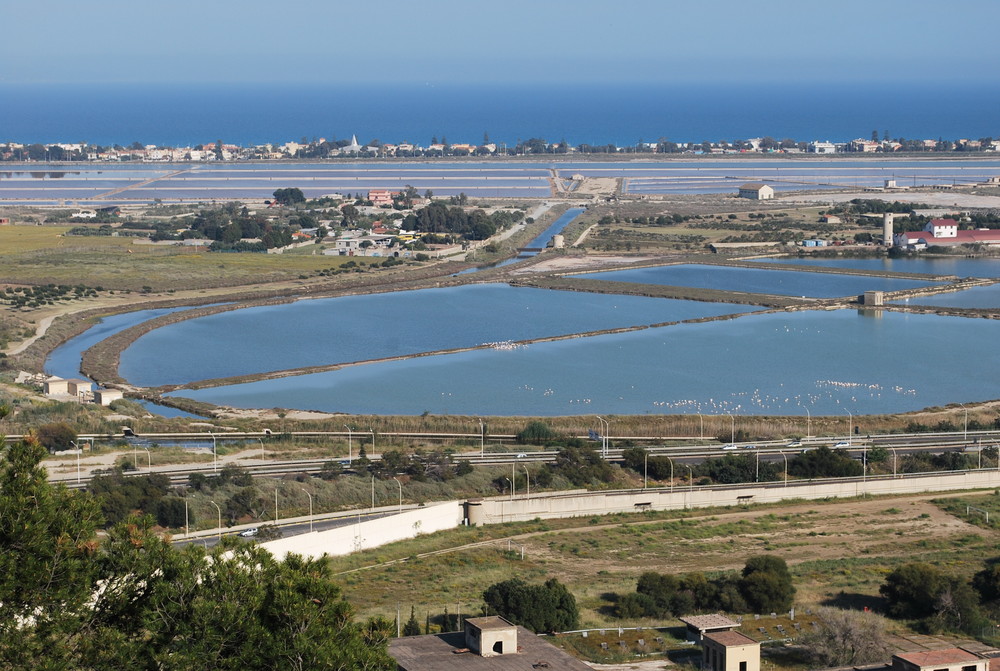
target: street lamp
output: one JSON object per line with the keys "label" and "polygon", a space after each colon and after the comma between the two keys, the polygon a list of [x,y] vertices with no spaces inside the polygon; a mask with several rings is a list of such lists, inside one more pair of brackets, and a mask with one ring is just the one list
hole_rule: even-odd
{"label": "street lamp", "polygon": [[851,446],[852,438],[852,433],[853,415],[851,411],[845,409],[849,416],[849,428],[847,436],[847,442],[849,448]]}
{"label": "street lamp", "polygon": [[350,427],[346,425],[343,426],[348,430],[349,439],[349,443],[348,448],[349,446],[348,462],[352,461],[351,457],[352,441],[352,431]]}
{"label": "street lamp", "polygon": [[485,427],[483,421],[479,419],[481,443],[481,456],[485,456]]}
{"label": "street lamp", "polygon": [[74,447],[77,451],[77,483],[79,484],[81,481],[81,455],[82,449],[73,441],[69,441]]}
{"label": "street lamp", "polygon": [[402,508],[402,489],[401,482],[395,477],[392,478],[396,481],[399,488],[399,504],[398,511],[401,512]]}
{"label": "street lamp", "polygon": [[312,496],[306,489],[300,488],[307,496],[309,501],[309,516],[310,532],[314,531],[313,530],[313,501]]}
{"label": "street lamp", "polygon": [[895,480],[897,473],[897,455],[896,450],[893,446],[888,446],[891,451],[892,451],[893,455],[893,477]]}
{"label": "street lamp", "polygon": [[644,482],[643,489],[647,489],[648,459],[648,451],[644,451]]}
{"label": "street lamp", "polygon": [[147,448],[143,446],[143,449],[146,451],[147,455],[147,471],[151,473],[151,457],[150,450]]}
{"label": "street lamp", "polygon": [[968,432],[968,410],[964,404],[958,403],[964,410],[964,426],[963,439],[966,443],[968,440],[967,434]]}
{"label": "street lamp", "polygon": [[530,474],[525,464],[522,464],[526,474],[526,498],[530,498]]}
{"label": "street lamp", "polygon": [[372,439],[372,453],[374,454],[376,450],[375,437],[375,433],[374,431],[370,426],[369,431],[371,433]]}
{"label": "street lamp", "polygon": [[685,463],[685,467],[688,469],[689,473],[689,490],[693,492],[693,472],[690,466],[686,464]]}
{"label": "street lamp", "polygon": [[217,471],[217,443],[214,433],[209,432],[212,439],[213,445],[213,471]]}
{"label": "street lamp", "polygon": [[787,486],[788,472],[788,462],[787,457],[784,452],[779,450],[779,454],[783,457],[785,466],[784,473],[784,486]]}
{"label": "street lamp", "polygon": [[514,493],[513,484],[510,478],[505,477],[504,479],[508,481],[508,482],[511,486],[511,495],[510,497],[513,502],[514,497]]}
{"label": "street lamp", "polygon": [[731,420],[731,444],[735,446],[735,419],[731,412],[725,413],[730,416]]}
{"label": "street lamp", "polygon": [[755,446],[755,482],[759,482],[759,462],[760,446]]}
{"label": "street lamp", "polygon": [[808,407],[803,406],[807,414],[807,431],[806,436],[807,438],[811,436],[811,414]]}
{"label": "street lamp", "polygon": [[262,438],[258,437],[258,441],[260,442],[261,448],[261,460],[263,461],[265,457],[264,446],[262,439]]}
{"label": "street lamp", "polygon": [[221,541],[221,509],[217,503],[212,500],[209,501],[217,508],[218,514],[218,524],[217,529],[218,533],[218,537]]}
{"label": "street lamp", "polygon": [[672,459],[666,457],[668,461],[670,468],[670,492],[673,493],[674,483],[674,469]]}
{"label": "street lamp", "polygon": [[604,427],[604,431],[602,437],[602,456],[606,458],[607,454],[608,444],[609,422],[603,418],[599,416],[595,416],[602,424]]}

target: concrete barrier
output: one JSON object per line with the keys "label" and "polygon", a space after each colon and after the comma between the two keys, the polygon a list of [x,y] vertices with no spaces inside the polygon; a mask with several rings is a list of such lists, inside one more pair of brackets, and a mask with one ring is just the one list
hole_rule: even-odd
{"label": "concrete barrier", "polygon": [[328,530],[304,534],[262,543],[261,546],[281,560],[290,553],[316,558],[326,554],[336,556],[373,548],[393,542],[415,537],[419,535],[456,527],[463,523],[463,510],[461,501],[451,501],[429,505],[391,516],[359,522]]}
{"label": "concrete barrier", "polygon": [[606,514],[764,503],[793,499],[846,498],[864,495],[884,495],[994,488],[1000,487],[1000,470],[974,470],[923,475],[889,476],[855,480],[796,481],[737,486],[674,487],[672,491],[666,488],[563,494],[549,494],[513,499],[502,497],[470,500],[465,503],[465,513],[469,523],[473,525]]}

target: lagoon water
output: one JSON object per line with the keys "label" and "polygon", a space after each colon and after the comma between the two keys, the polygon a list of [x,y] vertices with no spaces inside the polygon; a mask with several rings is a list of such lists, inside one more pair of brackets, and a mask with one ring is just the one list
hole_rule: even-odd
{"label": "lagoon water", "polygon": [[891,301],[895,304],[909,304],[939,307],[970,308],[979,308],[983,309],[1000,308],[1000,283],[988,286],[975,287],[955,292],[950,292],[916,298],[906,301]]}
{"label": "lagoon water", "polygon": [[928,282],[867,276],[845,275],[730,267],[707,265],[671,265],[576,275],[582,278],[621,282],[689,287],[768,294],[825,298],[858,295],[870,290],[889,291],[930,286]]}
{"label": "lagoon water", "polygon": [[129,382],[145,386],[186,383],[195,380],[356,361],[597,330],[658,323],[746,312],[755,308],[737,305],[511,287],[499,284],[477,284],[458,287],[298,301],[294,303],[234,310],[169,325],[145,334],[122,353],[120,372]]}
{"label": "lagoon water", "polygon": [[790,257],[786,258],[762,258],[757,261],[769,263],[796,265],[812,265],[820,267],[856,269],[870,271],[900,272],[936,275],[951,275],[962,277],[1000,278],[1000,258],[929,257],[913,258],[837,258]]}
{"label": "lagoon water", "polygon": [[485,350],[358,366],[329,372],[196,391],[182,390],[175,395],[240,407],[288,407],[350,413],[415,414],[425,413],[535,415],[676,413],[803,414],[847,414],[904,412],[934,405],[1000,398],[1000,383],[994,374],[1000,364],[1000,350],[958,346],[962,342],[995,342],[1000,335],[1000,321],[935,316],[840,310],[751,315],[728,321],[676,325],[627,333],[536,344],[510,351]]}

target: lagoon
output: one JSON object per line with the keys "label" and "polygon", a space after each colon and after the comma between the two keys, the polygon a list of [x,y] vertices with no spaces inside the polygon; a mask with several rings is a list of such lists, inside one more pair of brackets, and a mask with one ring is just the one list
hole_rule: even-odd
{"label": "lagoon", "polygon": [[761,262],[794,265],[810,265],[820,267],[854,269],[879,272],[900,272],[936,275],[953,275],[959,277],[1000,278],[1000,258],[931,257],[913,258],[834,258],[789,257],[785,258],[762,258],[757,260]]}
{"label": "lagoon", "polygon": [[754,308],[738,305],[512,287],[500,284],[476,284],[457,287],[297,301],[293,303],[238,309],[168,325],[143,335],[122,353],[120,372],[130,383],[146,386],[187,383],[191,381],[414,354],[430,351],[642,325],[748,312]]}
{"label": "lagoon", "polygon": [[707,289],[817,298],[830,298],[862,294],[870,290],[890,291],[931,286],[929,282],[869,276],[846,275],[704,265],[690,265],[684,264],[574,275],[580,278],[610,281],[673,286],[694,287]]}
{"label": "lagoon", "polygon": [[1000,364],[1000,350],[957,346],[961,342],[995,342],[1000,335],[1000,321],[916,314],[839,310],[745,315],[737,320],[683,324],[625,333],[534,344],[510,351],[481,350],[359,366],[328,372],[173,394],[208,402],[239,407],[287,407],[334,412],[392,414],[544,415],[695,413],[781,414],[848,415],[904,412],[935,405],[1000,398],[1000,383],[994,374]]}

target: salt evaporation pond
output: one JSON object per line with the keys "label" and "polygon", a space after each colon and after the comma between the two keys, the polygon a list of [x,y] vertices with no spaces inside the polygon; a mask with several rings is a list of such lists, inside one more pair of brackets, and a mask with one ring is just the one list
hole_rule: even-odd
{"label": "salt evaporation pond", "polygon": [[927,296],[922,296],[908,300],[896,301],[890,303],[905,305],[910,304],[937,307],[968,308],[981,309],[1000,308],[1000,285],[991,285],[989,286],[976,287],[954,292],[949,292]]}
{"label": "salt evaporation pond", "polygon": [[217,404],[248,408],[285,407],[334,412],[416,415],[425,412],[446,414],[539,415],[675,413],[806,414],[847,415],[906,412],[930,406],[999,398],[1000,349],[955,346],[961,342],[995,342],[1000,335],[1000,321],[901,313],[839,310],[747,315],[734,320],[679,325],[611,335],[534,344],[511,351],[481,350],[351,367],[335,371],[173,394]]}
{"label": "salt evaporation pond", "polygon": [[307,300],[288,304],[245,308],[171,324],[145,334],[121,354],[120,374],[132,384],[153,386],[311,366],[350,362],[486,344],[746,312],[755,309],[738,305],[510,287],[502,284],[482,284],[447,288]]}
{"label": "salt evaporation pond", "polygon": [[763,258],[756,261],[767,263],[814,266],[829,268],[838,268],[885,272],[900,272],[936,275],[953,275],[959,277],[974,277],[989,278],[1000,277],[1000,259],[990,258],[936,257],[906,258],[834,258],[791,257],[787,258]]}
{"label": "salt evaporation pond", "polygon": [[866,290],[892,291],[931,286],[930,282],[879,277],[760,269],[706,265],[673,265],[575,275],[580,278],[619,282],[690,287],[718,290],[818,298],[830,298],[863,294]]}

